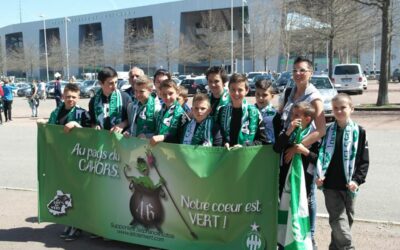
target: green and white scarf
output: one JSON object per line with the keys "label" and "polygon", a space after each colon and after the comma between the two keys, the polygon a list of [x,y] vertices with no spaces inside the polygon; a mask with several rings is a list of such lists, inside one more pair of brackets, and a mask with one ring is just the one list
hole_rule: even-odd
{"label": "green and white scarf", "polygon": [[[344,130],[342,146],[343,154],[343,166],[347,184],[351,182],[355,167],[355,163],[359,137],[359,127],[356,123],[351,120],[349,120]],[[326,135],[323,140],[320,148],[318,157],[317,166],[317,174],[320,178],[324,177],[329,166],[334,152],[336,140],[337,126],[337,122],[333,122],[326,130]],[[357,190],[352,194],[355,194],[359,191]]]}
{"label": "green and white scarf", "polygon": [[[253,105],[249,105],[244,98],[242,105],[242,110],[241,129],[238,136],[238,144],[243,145],[249,142],[253,142],[255,138],[255,135],[257,131],[259,123],[261,119],[261,116],[257,108]],[[232,115],[232,111],[233,107],[231,101],[220,111],[222,112],[221,117],[221,125],[223,129],[223,134],[225,141],[230,142],[230,128]]]}
{"label": "green and white scarf", "polygon": [[140,134],[154,134],[156,130],[156,115],[161,109],[160,105],[155,102],[155,98],[150,95],[145,105],[141,104],[136,98],[130,105],[128,109],[128,117],[130,125],[129,128],[130,135],[137,136]]}
{"label": "green and white scarf", "polygon": [[[59,124],[58,117],[61,110],[65,107],[65,103],[63,101],[50,115],[50,117],[48,123],[49,124]],[[80,125],[81,123],[80,119],[77,119],[76,116],[77,115],[76,113],[77,107],[79,108],[79,106],[78,106],[74,106],[69,112],[67,115],[67,123],[73,121],[77,121]]]}
{"label": "green and white scarf", "polygon": [[197,127],[197,130],[196,127],[197,123],[194,118],[188,123],[184,130],[184,135],[182,143],[183,144],[193,145],[212,146],[213,140],[212,133],[213,123],[213,119],[212,117],[208,117],[200,123]]}
{"label": "green and white scarf", "polygon": [[[286,180],[283,192],[281,198],[278,211],[278,243],[284,247],[284,249],[312,249],[311,233],[310,228],[309,214],[305,178],[305,174],[303,170],[301,154],[295,154],[292,161]],[[301,131],[301,128],[298,128],[296,133],[295,143],[300,143],[305,135],[307,129]]]}
{"label": "green and white scarf", "polygon": [[159,113],[157,120],[157,134],[160,135],[165,135],[169,133],[175,135],[177,134],[177,128],[182,119],[182,116],[184,112],[183,108],[180,105],[176,100],[170,107],[166,107],[165,103],[162,105],[162,109]]}
{"label": "green and white scarf", "polygon": [[[213,109],[210,115],[210,116],[214,117],[214,121],[217,121],[219,112],[221,108],[225,106],[229,103],[230,103],[230,97],[229,93],[225,88],[224,90],[215,109]],[[212,97],[212,93],[209,94],[210,99],[210,103],[211,102],[213,95]]]}
{"label": "green and white scarf", "polygon": [[104,128],[104,119],[108,117],[110,117],[110,122],[111,126],[117,125],[117,124],[121,123],[122,119],[122,99],[121,92],[118,90],[113,91],[110,97],[109,108],[109,112],[105,114],[104,111],[104,105],[102,101],[102,91],[103,90],[99,89],[94,97],[94,109],[95,117],[97,124]]}

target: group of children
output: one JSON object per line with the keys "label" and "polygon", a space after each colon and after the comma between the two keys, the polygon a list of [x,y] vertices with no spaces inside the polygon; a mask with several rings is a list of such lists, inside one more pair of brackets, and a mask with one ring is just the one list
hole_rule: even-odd
{"label": "group of children", "polygon": [[[271,103],[275,93],[270,80],[260,80],[255,83],[255,105],[249,103],[245,98],[249,90],[248,82],[246,76],[241,74],[233,74],[229,79],[223,68],[214,66],[207,70],[206,75],[210,92],[208,95],[200,93],[194,95],[191,110],[187,106],[187,93],[168,76],[161,81],[156,73],[153,81],[145,75],[137,78],[133,87],[134,99],[116,88],[117,74],[113,68],[106,67],[99,74],[101,89],[90,101],[89,112],[77,106],[79,95],[79,88],[73,84],[66,84],[63,96],[64,102],[52,112],[48,123],[64,125],[66,133],[75,127],[89,127],[123,133],[127,138],[132,137],[147,138],[152,146],[160,142],[164,142],[206,146],[222,146],[230,149],[244,146],[272,144],[275,151],[281,154],[281,161],[279,183],[279,195],[282,192],[290,165],[291,156],[284,153],[294,148],[296,152],[301,154],[306,178],[306,186],[310,201],[314,183],[324,189],[325,201],[330,218],[329,221],[332,228],[332,249],[341,249],[345,246],[352,247],[350,229],[354,213],[354,198],[360,184],[364,183],[368,167],[368,147],[364,129],[353,122],[350,117],[353,110],[351,98],[345,94],[338,94],[332,101],[333,111],[336,121],[327,127],[326,135],[322,140],[308,147],[294,143],[295,133],[299,133],[300,126],[304,138],[314,130],[313,121],[316,112],[308,102],[301,102],[293,105],[290,125],[283,130],[278,113]],[[315,224],[315,199],[314,205],[310,204],[311,224]],[[71,240],[75,239],[70,227],[63,236]]]}

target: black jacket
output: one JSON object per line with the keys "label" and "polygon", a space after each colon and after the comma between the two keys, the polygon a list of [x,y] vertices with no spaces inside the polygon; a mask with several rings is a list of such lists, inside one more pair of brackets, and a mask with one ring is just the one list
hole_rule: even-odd
{"label": "black jacket", "polygon": [[[284,155],[286,150],[290,148],[293,144],[289,143],[290,136],[286,136],[286,131],[284,128],[274,142],[273,148],[275,152],[280,153],[280,162],[279,185],[279,197],[281,195],[291,163],[292,162],[286,163],[284,161]],[[314,142],[309,149],[310,152],[308,156],[301,155],[302,159],[303,167],[305,175],[307,194],[308,195],[310,194],[312,182],[313,182],[313,175],[310,175],[307,171],[309,164],[316,164],[318,157],[319,146],[319,142]]]}

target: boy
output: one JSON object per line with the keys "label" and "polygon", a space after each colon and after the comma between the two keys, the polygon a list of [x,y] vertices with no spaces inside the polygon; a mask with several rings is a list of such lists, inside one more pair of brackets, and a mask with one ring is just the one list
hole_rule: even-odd
{"label": "boy", "polygon": [[260,112],[264,122],[265,126],[265,130],[267,141],[270,144],[274,144],[276,135],[275,131],[278,132],[278,127],[276,130],[274,129],[273,120],[276,114],[276,109],[272,106],[271,101],[275,94],[271,81],[264,79],[259,79],[255,84],[256,91],[255,92],[256,106]]}
{"label": "boy", "polygon": [[248,104],[245,98],[249,90],[247,79],[243,74],[233,74],[230,79],[229,86],[230,102],[225,106],[223,106],[219,112],[218,124],[220,125],[223,138],[223,145],[228,149],[235,147],[247,146],[264,144],[268,143],[265,137],[264,126],[260,113],[254,105]]}
{"label": "boy", "polygon": [[[50,119],[46,122],[49,124],[64,125],[64,131],[68,132],[77,126],[79,128],[84,127],[90,127],[90,117],[88,112],[84,109],[78,106],[77,103],[79,101],[80,91],[79,86],[75,84],[68,83],[65,87],[63,93],[63,101],[50,115]],[[45,123],[45,120],[39,118],[38,123]]]}
{"label": "boy", "polygon": [[354,204],[356,195],[360,185],[365,182],[369,166],[369,155],[365,129],[360,126],[351,120],[351,114],[354,110],[351,98],[347,94],[341,93],[332,98],[332,103],[333,113],[336,121],[328,126],[319,153],[317,165],[317,178],[316,183],[318,187],[323,188],[325,203],[329,216],[329,222],[332,231],[329,249],[354,249],[351,232],[354,215]]}
{"label": "boy", "polygon": [[148,138],[152,137],[155,133],[156,129],[156,119],[157,115],[161,108],[160,104],[154,100],[156,99],[151,95],[153,87],[153,83],[147,76],[143,75],[135,79],[133,91],[135,96],[134,101],[128,105],[128,131],[124,132],[124,135],[129,135],[141,138]]}
{"label": "boy", "polygon": [[98,130],[103,129],[108,130],[111,132],[122,133],[125,128],[128,124],[127,119],[127,105],[131,102],[131,98],[124,92],[119,91],[117,88],[117,80],[118,76],[116,71],[110,67],[104,67],[98,74],[98,80],[99,80],[101,89],[92,97],[89,103],[89,112],[90,114],[92,127]]}
{"label": "boy", "polygon": [[156,131],[156,135],[150,139],[150,144],[153,146],[160,142],[179,143],[178,133],[178,129],[186,123],[186,120],[182,118],[184,111],[178,102],[177,99],[179,92],[179,88],[173,80],[165,79],[160,85],[160,92],[163,101],[162,108],[157,117]]}
{"label": "boy", "polygon": [[[305,137],[315,130],[315,126],[312,122],[315,116],[315,109],[307,102],[301,102],[294,104],[291,117],[292,120],[287,129],[282,130],[277,138],[273,148],[275,152],[280,153],[281,157],[280,163],[279,182],[279,197],[281,198],[283,190],[284,189],[292,158],[288,154],[290,151],[301,154],[302,161],[306,185],[306,191],[308,203],[310,222],[311,237],[314,247],[316,247],[314,238],[315,228],[316,210],[315,195],[313,183],[314,178],[313,178],[318,155],[319,143],[317,142],[313,144],[308,148],[301,144],[295,144],[294,140],[299,132],[301,133],[301,139]],[[302,130],[297,130],[300,126]]]}
{"label": "boy", "polygon": [[219,111],[221,108],[229,103],[229,94],[225,87],[225,83],[228,82],[228,76],[225,70],[221,67],[217,66],[213,66],[208,69],[206,73],[206,78],[208,82],[208,86],[210,91],[210,101],[212,109],[211,114],[210,114],[216,121],[218,118]]}
{"label": "boy", "polygon": [[181,136],[181,143],[191,145],[214,146],[222,146],[222,137],[217,126],[214,126],[214,119],[209,115],[211,111],[211,107],[210,103],[209,98],[206,94],[201,93],[197,93],[193,98],[193,102],[192,109],[193,119],[187,123],[183,130],[180,134]]}
{"label": "boy", "polygon": [[189,120],[192,118],[191,110],[187,103],[188,101],[188,89],[183,86],[179,86],[179,94],[177,99],[179,103],[182,107],[184,109],[186,118]]}
{"label": "boy", "polygon": [[[69,83],[65,86],[62,97],[64,102],[61,102],[59,106],[52,112],[49,119],[47,123],[49,124],[64,125],[64,130],[66,133],[70,132],[73,128],[90,127],[90,118],[88,112],[84,109],[78,106],[77,103],[79,101],[80,91],[78,85]],[[74,227],[66,226],[63,232],[60,236],[62,238],[66,241],[71,241],[75,240],[79,237],[82,232],[80,229]],[[45,120],[39,119],[36,123],[45,123]]]}

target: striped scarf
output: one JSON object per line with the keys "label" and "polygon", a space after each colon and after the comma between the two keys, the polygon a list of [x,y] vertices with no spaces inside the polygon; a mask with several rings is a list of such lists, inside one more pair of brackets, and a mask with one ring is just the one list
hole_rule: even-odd
{"label": "striped scarf", "polygon": [[[249,105],[244,98],[242,105],[242,110],[241,129],[238,136],[238,144],[243,145],[250,142],[254,142],[256,131],[257,133],[258,126],[261,119],[260,114],[257,108],[253,105]],[[232,114],[232,103],[230,102],[221,110],[222,114],[221,115],[221,125],[223,129],[223,135],[226,142],[230,142],[230,130]]]}
{"label": "striped scarf", "polygon": [[162,108],[157,118],[157,134],[160,135],[165,135],[169,134],[176,135],[177,133],[177,129],[181,122],[184,111],[183,109],[177,101],[175,101],[170,107],[166,107],[165,102],[163,105],[162,103]]}
{"label": "striped scarf", "polygon": [[154,134],[156,129],[156,115],[159,111],[161,107],[160,108],[159,102],[156,106],[155,98],[150,95],[147,101],[143,106],[139,101],[135,99],[130,105],[128,109],[129,111],[128,115],[130,124],[129,131],[132,136],[137,136],[140,134]]}
{"label": "striped scarf", "polygon": [[[298,249],[312,249],[311,235],[307,196],[306,190],[305,177],[302,164],[301,154],[295,154],[292,160],[288,175],[287,176],[284,189],[282,195],[279,206],[278,215],[278,242],[285,250]],[[300,143],[307,132],[307,128],[301,132],[301,128],[297,128],[295,142]]]}
{"label": "striped scarf", "polygon": [[[358,147],[359,131],[359,127],[356,123],[351,120],[349,120],[344,130],[342,146],[343,154],[343,166],[347,184],[351,182],[355,167],[356,154]],[[317,174],[320,178],[324,177],[330,164],[333,154],[335,147],[337,126],[337,122],[333,122],[327,129],[326,135],[323,140],[320,148],[318,157],[317,166]],[[357,190],[351,194],[356,196]]]}
{"label": "striped scarf", "polygon": [[100,125],[101,128],[104,128],[104,120],[105,118],[110,117],[110,122],[111,126],[117,125],[117,124],[121,123],[122,119],[122,99],[121,92],[118,90],[113,91],[110,97],[109,110],[109,112],[104,113],[104,105],[102,101],[102,90],[100,89],[96,94],[94,97],[94,109],[95,117],[97,125]]}
{"label": "striped scarf", "polygon": [[209,117],[208,117],[199,124],[198,125],[196,130],[196,127],[197,123],[194,118],[189,122],[185,128],[184,133],[182,144],[194,145],[211,146],[212,146],[213,139],[212,134],[213,122],[213,118]]}
{"label": "striped scarf", "polygon": [[[49,119],[48,124],[59,124],[59,122],[57,119],[60,112],[65,106],[64,102],[62,102],[51,114]],[[78,119],[76,119],[76,110],[77,106],[74,106],[69,112],[67,116],[67,120],[66,123],[73,121],[77,121],[80,125],[80,120]]]}

